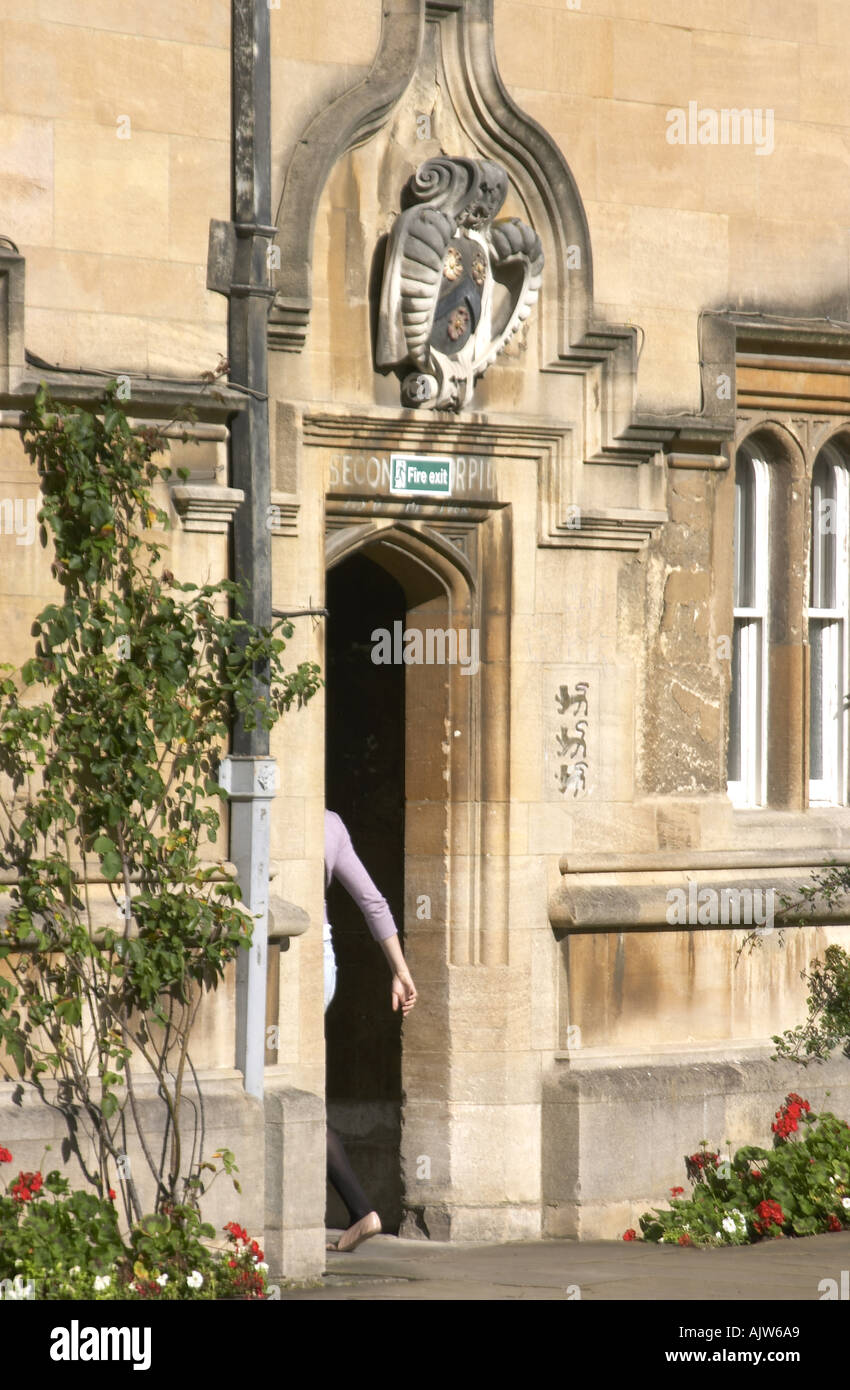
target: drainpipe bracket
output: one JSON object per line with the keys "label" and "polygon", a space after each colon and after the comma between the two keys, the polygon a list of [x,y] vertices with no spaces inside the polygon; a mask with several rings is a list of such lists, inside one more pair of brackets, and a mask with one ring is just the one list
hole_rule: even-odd
{"label": "drainpipe bracket", "polygon": [[219,766],[218,783],[228,794],[231,801],[271,800],[275,796],[278,778],[277,762],[274,758],[245,755],[229,755],[222,759]]}
{"label": "drainpipe bracket", "polygon": [[234,276],[236,253],[236,231],[234,222],[210,219],[207,272],[207,289],[228,296]]}

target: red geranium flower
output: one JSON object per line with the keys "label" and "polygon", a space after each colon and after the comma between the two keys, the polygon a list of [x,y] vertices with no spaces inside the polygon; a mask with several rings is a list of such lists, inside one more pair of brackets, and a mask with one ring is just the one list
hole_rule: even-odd
{"label": "red geranium flower", "polygon": [[754,1220],[754,1226],[759,1233],[766,1234],[774,1225],[778,1227],[783,1225],[786,1219],[779,1203],[769,1199],[765,1199],[757,1205],[756,1210],[759,1219]]}
{"label": "red geranium flower", "polygon": [[114,1201],[116,1197],[115,1190],[110,1187],[108,1191],[108,1195],[110,1199]]}
{"label": "red geranium flower", "polygon": [[829,1232],[842,1231],[842,1223],[834,1213],[830,1213],[828,1217],[828,1228]]}
{"label": "red geranium flower", "polygon": [[13,1156],[9,1150],[4,1147],[0,1147],[0,1163],[9,1163],[13,1161]]}
{"label": "red geranium flower", "polygon": [[772,1125],[773,1132],[782,1140],[787,1139],[790,1134],[797,1131],[799,1121],[804,1112],[808,1114],[811,1108],[808,1102],[795,1093],[789,1093],[780,1109],[776,1113],[776,1121]]}
{"label": "red geranium flower", "polygon": [[678,1237],[678,1244],[681,1246],[691,1246],[692,1242],[691,1235],[684,1233]]}
{"label": "red geranium flower", "polygon": [[680,1186],[670,1188],[671,1194],[674,1198],[684,1193],[684,1188]]}
{"label": "red geranium flower", "polygon": [[622,1239],[625,1241],[632,1241],[637,1239],[637,1235],[635,1230],[633,1228],[629,1228],[623,1235]]}
{"label": "red geranium flower", "polygon": [[807,1113],[809,1113],[811,1108],[809,1102],[805,1100],[795,1093],[790,1093],[786,1098],[787,1101],[798,1106]]}
{"label": "red geranium flower", "polygon": [[248,1238],[246,1230],[240,1226],[235,1222],[229,1222],[224,1228],[234,1239],[237,1242],[248,1243]]}
{"label": "red geranium flower", "polygon": [[33,1196],[39,1192],[43,1184],[42,1173],[28,1173],[21,1171],[17,1181],[10,1188],[13,1199],[25,1202],[31,1200]]}
{"label": "red geranium flower", "polygon": [[716,1166],[718,1161],[719,1155],[715,1152],[698,1152],[691,1155],[686,1158],[686,1164],[695,1169],[700,1171],[709,1166]]}

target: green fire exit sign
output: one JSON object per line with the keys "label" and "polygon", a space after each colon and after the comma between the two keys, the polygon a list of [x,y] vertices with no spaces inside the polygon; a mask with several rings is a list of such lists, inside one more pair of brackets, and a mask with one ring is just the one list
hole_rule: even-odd
{"label": "green fire exit sign", "polygon": [[391,493],[451,495],[451,488],[453,459],[449,456],[414,456],[402,454],[390,454]]}

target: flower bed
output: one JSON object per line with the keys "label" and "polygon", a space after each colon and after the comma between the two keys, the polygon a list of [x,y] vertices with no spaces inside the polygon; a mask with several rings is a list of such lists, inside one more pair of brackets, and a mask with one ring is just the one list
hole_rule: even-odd
{"label": "flower bed", "polygon": [[[0,1294],[7,1299],[166,1300],[265,1299],[268,1295],[263,1251],[241,1226],[232,1221],[224,1228],[227,1244],[216,1250],[205,1243],[215,1238],[215,1228],[203,1222],[196,1208],[174,1204],[132,1226],[127,1241],[121,1237],[112,1189],[106,1199],[85,1191],[71,1191],[68,1181],[55,1169],[46,1175],[21,1171],[0,1198],[0,1283],[5,1282]],[[13,1154],[0,1146],[0,1163],[13,1163]]]}
{"label": "flower bed", "polygon": [[809,1103],[794,1092],[786,1096],[773,1121],[774,1145],[772,1151],[749,1145],[738,1150],[732,1158],[723,1159],[703,1141],[699,1151],[684,1158],[686,1170],[693,1189],[687,1198],[682,1187],[671,1188],[670,1210],[655,1210],[640,1216],[641,1236],[633,1228],[626,1231],[622,1239],[705,1247],[749,1244],[762,1239],[801,1236],[850,1228],[850,1125],[830,1113],[812,1114]]}

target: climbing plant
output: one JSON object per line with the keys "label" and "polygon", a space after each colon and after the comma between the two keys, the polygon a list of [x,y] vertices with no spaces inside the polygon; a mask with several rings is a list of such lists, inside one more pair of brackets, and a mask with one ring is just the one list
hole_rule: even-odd
{"label": "climbing plant", "polygon": [[[36,650],[20,671],[0,667],[0,860],[13,900],[0,934],[0,1068],[62,1112],[67,1124],[66,1157],[75,1152],[88,1181],[102,1197],[121,1183],[129,1217],[141,1216],[141,1201],[126,1152],[135,1138],[156,1187],[155,1209],[198,1196],[203,1167],[203,1101],[188,1049],[202,993],[218,986],[230,961],[250,942],[252,925],[227,867],[202,856],[202,846],[218,838],[223,792],[215,777],[233,720],[270,729],[285,711],[310,699],[320,684],[318,667],[309,661],[285,672],[282,654],[294,628],[284,621],[259,629],[239,617],[239,587],[230,581],[202,584],[179,582],[163,563],[168,515],[154,500],[154,485],[171,474],[156,458],[168,445],[159,428],[133,428],[113,385],[97,407],[59,406],[42,387],[21,426],[22,438],[41,480],[41,542],[53,549],[52,573],[60,592],[32,626]],[[156,1147],[142,1109],[141,1074],[151,1081],[163,1113]]]}

